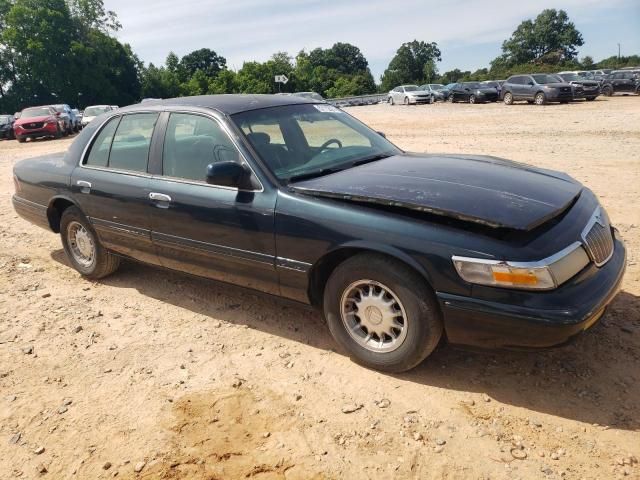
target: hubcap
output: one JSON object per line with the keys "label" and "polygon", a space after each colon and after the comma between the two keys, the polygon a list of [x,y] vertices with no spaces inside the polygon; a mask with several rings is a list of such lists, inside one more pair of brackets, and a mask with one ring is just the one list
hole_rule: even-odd
{"label": "hubcap", "polygon": [[71,252],[71,253],[76,261],[83,266],[87,267],[91,266],[95,258],[95,243],[92,234],[81,224],[75,221],[70,223],[68,230],[68,242]]}
{"label": "hubcap", "polygon": [[408,324],[405,310],[398,298],[389,288],[378,282],[370,280],[360,280],[349,285],[345,290],[341,299],[341,315],[344,326],[351,337],[360,345],[366,349],[378,353],[391,352],[400,347],[406,337]]}
{"label": "hubcap", "polygon": [[536,104],[541,105],[543,102],[543,96],[541,95],[537,95],[535,101],[536,99]]}

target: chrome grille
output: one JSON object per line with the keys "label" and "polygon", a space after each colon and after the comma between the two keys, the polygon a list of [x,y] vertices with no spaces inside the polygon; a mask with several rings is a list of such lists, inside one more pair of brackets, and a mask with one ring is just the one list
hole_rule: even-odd
{"label": "chrome grille", "polygon": [[601,208],[597,208],[582,234],[584,245],[589,255],[597,266],[602,266],[610,259],[613,253],[614,245],[609,221],[605,213]]}

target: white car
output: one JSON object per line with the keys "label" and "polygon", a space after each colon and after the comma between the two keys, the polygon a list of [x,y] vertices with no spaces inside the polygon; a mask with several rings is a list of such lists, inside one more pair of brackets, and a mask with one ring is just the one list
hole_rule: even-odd
{"label": "white car", "polygon": [[403,85],[395,88],[388,93],[388,98],[387,100],[390,105],[401,104],[407,105],[414,104],[418,104],[433,103],[434,99],[431,92],[423,90],[416,85]]}
{"label": "white car", "polygon": [[85,108],[82,119],[82,127],[86,126],[89,123],[95,118],[100,115],[114,109],[111,105],[97,105],[95,106],[90,106]]}

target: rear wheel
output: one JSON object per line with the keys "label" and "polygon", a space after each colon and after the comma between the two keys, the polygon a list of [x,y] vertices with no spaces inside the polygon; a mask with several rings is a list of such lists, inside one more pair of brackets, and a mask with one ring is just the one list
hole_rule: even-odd
{"label": "rear wheel", "polygon": [[609,97],[612,96],[613,92],[613,90],[611,86],[606,86],[602,88],[602,94]]}
{"label": "rear wheel", "polygon": [[506,92],[504,95],[503,100],[504,104],[508,105],[512,105],[513,103],[513,96],[511,92]]}
{"label": "rear wheel", "polygon": [[388,103],[393,106],[394,104],[394,102],[393,97],[389,97],[388,99]]}
{"label": "rear wheel", "polygon": [[537,105],[542,105],[546,104],[546,98],[544,93],[543,92],[539,92],[535,95],[534,99],[534,103]]}
{"label": "rear wheel", "polygon": [[367,367],[389,372],[402,372],[415,367],[435,349],[442,335],[443,330],[441,316],[432,292],[424,280],[406,265],[393,259],[377,254],[360,254],[345,261],[336,268],[327,282],[324,294],[324,312],[330,330],[334,338],[349,354],[354,361]]}
{"label": "rear wheel", "polygon": [[73,267],[84,276],[91,279],[100,279],[114,272],[120,264],[120,258],[110,253],[101,245],[95,232],[86,218],[78,208],[73,206],[66,209],[61,217],[60,232],[64,249]]}

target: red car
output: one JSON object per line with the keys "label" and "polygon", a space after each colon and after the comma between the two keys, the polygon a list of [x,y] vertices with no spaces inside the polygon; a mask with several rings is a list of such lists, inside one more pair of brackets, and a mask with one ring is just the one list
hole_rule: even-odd
{"label": "red car", "polygon": [[27,138],[51,137],[58,138],[62,136],[63,132],[63,127],[59,118],[59,114],[51,106],[44,106],[40,107],[32,107],[24,109],[21,113],[20,118],[15,121],[14,126],[14,130],[15,136],[20,143],[25,142]]}

